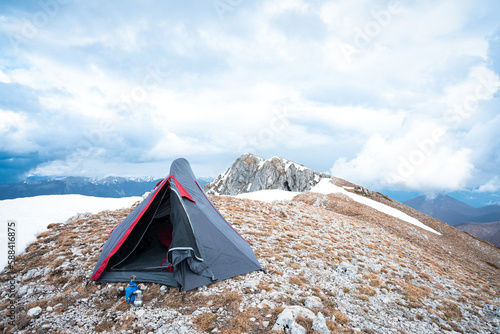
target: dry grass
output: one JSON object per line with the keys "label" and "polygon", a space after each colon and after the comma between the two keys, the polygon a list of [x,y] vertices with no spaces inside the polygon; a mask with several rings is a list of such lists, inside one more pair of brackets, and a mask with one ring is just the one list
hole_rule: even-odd
{"label": "dry grass", "polygon": [[376,290],[370,287],[361,285],[357,289],[358,292],[364,295],[371,296],[375,296],[377,294]]}
{"label": "dry grass", "polygon": [[379,279],[373,279],[369,281],[369,285],[372,287],[380,288],[381,286],[381,280]]}
{"label": "dry grass", "polygon": [[289,280],[290,284],[297,284],[295,285],[301,286],[305,285],[310,284],[309,280],[303,276],[292,276],[294,277],[290,277]]}
{"label": "dry grass", "polygon": [[338,311],[335,311],[333,315],[335,316],[335,321],[339,323],[344,325],[348,324],[350,320],[349,319],[346,314],[342,312],[337,310]]}
{"label": "dry grass", "polygon": [[444,313],[444,318],[447,320],[452,319],[460,321],[462,318],[462,313],[458,305],[455,303],[451,301],[447,300],[441,300],[441,304],[436,307],[436,308]]}
{"label": "dry grass", "polygon": [[428,274],[423,272],[420,272],[419,275],[421,278],[429,282],[432,282],[433,281],[431,275]]}
{"label": "dry grass", "polygon": [[210,332],[216,328],[215,323],[216,315],[213,313],[204,313],[199,315],[195,318],[194,323],[197,325],[198,329],[204,332]]}

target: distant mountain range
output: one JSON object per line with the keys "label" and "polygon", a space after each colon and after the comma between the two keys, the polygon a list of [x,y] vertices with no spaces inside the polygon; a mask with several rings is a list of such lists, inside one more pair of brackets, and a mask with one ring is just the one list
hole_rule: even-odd
{"label": "distant mountain range", "polygon": [[417,197],[404,202],[404,204],[409,206],[415,209],[447,223],[453,226],[463,223],[471,222],[480,223],[493,222],[500,221],[500,205],[493,205],[477,208],[472,207],[462,202],[447,195],[440,194],[432,198],[421,196]]}
{"label": "distant mountain range", "polygon": [[[0,200],[29,197],[44,195],[78,194],[82,195],[100,197],[110,197],[115,198],[133,196],[142,196],[144,193],[152,190],[160,180],[151,178],[138,178],[108,177],[96,179],[84,177],[78,177],[70,176],[50,179],[31,178],[23,182],[0,185]],[[203,180],[198,180],[201,187],[208,182]]]}
{"label": "distant mountain range", "polygon": [[492,222],[490,223],[464,223],[454,226],[457,228],[472,235],[490,243],[500,248],[500,222]]}
{"label": "distant mountain range", "polygon": [[447,195],[440,194],[433,198],[429,198],[425,196],[421,196],[408,200],[404,204],[455,227],[476,237],[489,242],[500,248],[500,205],[493,205],[477,208],[472,207],[462,202]]}

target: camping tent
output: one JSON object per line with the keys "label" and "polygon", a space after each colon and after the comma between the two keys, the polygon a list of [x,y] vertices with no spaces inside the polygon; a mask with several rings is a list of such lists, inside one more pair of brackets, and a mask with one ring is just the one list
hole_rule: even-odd
{"label": "camping tent", "polygon": [[170,175],[159,183],[146,199],[141,202],[110,234],[92,274],[91,279],[100,282],[127,282],[131,275],[135,275],[138,282],[154,282],[189,290],[211,283],[253,271],[262,269],[248,242],[236,232],[215,207],[198,184],[187,160],[182,158],[174,161],[171,166]]}

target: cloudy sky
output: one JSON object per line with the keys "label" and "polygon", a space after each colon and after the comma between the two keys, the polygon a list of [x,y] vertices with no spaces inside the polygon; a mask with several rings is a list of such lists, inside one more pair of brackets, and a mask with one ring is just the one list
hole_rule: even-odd
{"label": "cloudy sky", "polygon": [[60,0],[2,1],[0,7],[0,184],[34,176],[82,175],[87,176],[165,176],[173,159],[186,156],[198,177],[217,176],[245,151],[268,158],[277,155],[375,189],[408,190],[422,192],[446,192],[466,189],[489,193],[500,190],[500,20],[500,4],[497,0],[377,1],[349,0],[331,1],[311,0],[267,1],[225,0],[180,2],[176,1],[92,1]]}

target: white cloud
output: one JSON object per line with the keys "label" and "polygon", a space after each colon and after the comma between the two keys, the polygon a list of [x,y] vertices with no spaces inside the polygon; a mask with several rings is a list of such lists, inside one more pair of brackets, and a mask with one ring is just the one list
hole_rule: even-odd
{"label": "white cloud", "polygon": [[10,83],[11,81],[8,75],[6,75],[0,68],[0,83]]}
{"label": "white cloud", "polygon": [[[489,68],[487,37],[498,27],[497,19],[491,14],[494,1],[479,5],[468,2],[447,0],[419,3],[402,3],[395,9],[388,2],[316,1],[295,1],[240,3],[230,10],[222,21],[208,2],[195,9],[182,4],[168,5],[161,3],[138,7],[108,5],[91,1],[61,7],[59,13],[31,39],[23,39],[24,45],[14,60],[1,56],[0,84],[31,89],[36,106],[1,107],[11,111],[9,123],[0,124],[0,130],[15,121],[19,129],[28,124],[37,131],[18,130],[8,133],[4,142],[16,143],[35,152],[39,147],[48,161],[37,169],[36,173],[101,173],[112,164],[121,175],[135,169],[134,165],[155,169],[176,155],[205,156],[207,162],[197,165],[212,171],[225,159],[233,158],[249,148],[257,153],[293,153],[298,161],[307,165],[313,151],[321,152],[324,166],[334,164],[333,173],[362,183],[421,189],[426,187],[448,189],[462,187],[493,160],[499,144],[493,139],[492,107],[498,87],[488,95],[483,94],[469,104],[474,116],[463,122],[449,123],[450,110],[476,91],[481,78],[499,78]],[[432,129],[444,129],[446,135],[408,177],[398,177],[401,158],[408,160],[421,142],[432,136]],[[19,33],[25,21],[10,16],[2,18],[2,31],[8,34]],[[64,168],[81,152],[89,152],[88,161],[73,170]],[[96,8],[104,12],[114,12],[112,16],[95,16]],[[6,55],[14,54],[7,45],[2,47]],[[489,141],[481,139],[483,130],[487,130]],[[287,112],[275,112],[285,105]]]}
{"label": "white cloud", "polygon": [[26,115],[22,113],[16,113],[12,111],[0,109],[0,136],[2,139],[0,142],[0,150],[10,152],[22,153],[33,152],[40,146],[31,139],[31,132],[37,130],[38,125],[30,121]]}
{"label": "white cloud", "polygon": [[500,87],[500,81],[498,75],[483,65],[471,68],[468,77],[462,81],[444,88],[444,94],[440,101],[446,104],[448,109],[448,115],[454,117],[459,126],[460,124],[469,121],[474,114],[478,113],[479,102],[491,100]]}
{"label": "white cloud", "polygon": [[[375,110],[357,106],[342,106],[320,105],[313,105],[309,106],[306,105],[298,107],[307,110],[307,116],[309,119],[328,126],[337,131],[355,131],[360,134],[364,135],[376,133],[390,133],[399,129],[407,116],[407,112],[397,111],[392,111],[384,109],[380,110]],[[298,114],[294,119],[303,119],[305,115]]]}
{"label": "white cloud", "polygon": [[490,180],[485,184],[481,185],[477,190],[477,192],[496,192],[500,190],[500,181],[497,175],[494,178]]}
{"label": "white cloud", "polygon": [[331,174],[364,185],[380,188],[393,187],[401,189],[409,189],[422,191],[445,190],[458,190],[465,187],[472,174],[474,167],[471,161],[471,149],[458,148],[453,145],[453,139],[446,133],[444,129],[435,124],[426,122],[415,124],[409,129],[388,138],[377,135],[372,135],[354,159],[339,158],[332,167]]}

